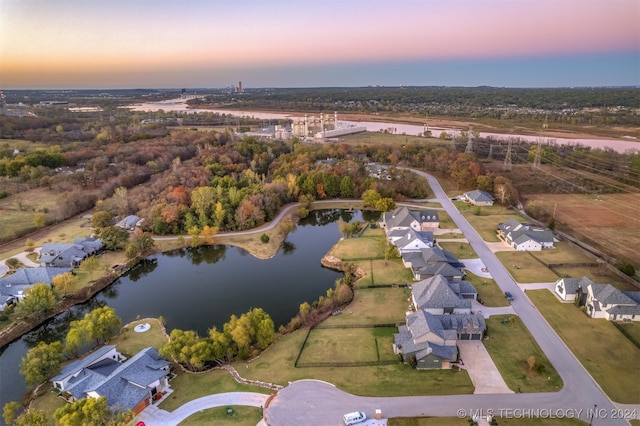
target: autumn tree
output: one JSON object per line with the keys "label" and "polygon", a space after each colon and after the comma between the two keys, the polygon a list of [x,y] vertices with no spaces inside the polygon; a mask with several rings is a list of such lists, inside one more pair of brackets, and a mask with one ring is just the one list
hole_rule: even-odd
{"label": "autumn tree", "polygon": [[49,419],[47,414],[43,411],[31,408],[27,410],[18,416],[13,425],[14,426],[45,426],[49,424]]}
{"label": "autumn tree", "polygon": [[374,208],[379,211],[386,212],[393,211],[396,207],[396,205],[393,199],[388,197],[384,197],[386,198],[381,198],[377,201],[375,203]]}
{"label": "autumn tree", "polygon": [[18,316],[24,317],[32,315],[40,317],[51,310],[56,305],[56,296],[52,289],[47,284],[41,283],[37,283],[32,287],[27,289],[25,297],[20,303],[18,303],[15,310]]}
{"label": "autumn tree", "polygon": [[91,226],[96,229],[100,229],[111,226],[113,222],[113,216],[110,212],[106,211],[98,211],[92,215],[91,220]]}
{"label": "autumn tree", "polygon": [[370,207],[375,208],[376,203],[382,198],[378,191],[374,189],[368,189],[362,194],[362,198],[364,206],[366,207]]}
{"label": "autumn tree", "polygon": [[102,396],[97,398],[86,397],[62,406],[55,411],[53,416],[57,425],[64,426],[104,425],[115,426],[124,426],[130,423],[133,418],[133,411],[127,411],[122,412],[108,408],[106,397]]}
{"label": "autumn tree", "polygon": [[202,240],[205,244],[213,244],[215,235],[219,232],[217,227],[211,227],[207,225],[206,226],[205,225],[200,233],[200,236]]}
{"label": "autumn tree", "polygon": [[3,407],[3,419],[6,425],[13,425],[17,412],[20,410],[21,406],[17,401],[11,401],[6,403]]}
{"label": "autumn tree", "polygon": [[92,281],[93,273],[98,270],[100,266],[100,262],[97,256],[89,256],[83,260],[79,266],[79,269],[83,271],[88,272]]}
{"label": "autumn tree", "polygon": [[355,193],[355,185],[352,180],[349,176],[344,176],[346,177],[343,177],[340,183],[340,197],[342,198],[346,198],[346,199],[354,197]]}
{"label": "autumn tree", "polygon": [[77,279],[71,272],[67,272],[63,274],[59,274],[53,277],[52,284],[53,288],[57,290],[61,293],[67,293],[69,289],[76,283]]}
{"label": "autumn tree", "polygon": [[183,365],[190,371],[199,371],[203,369],[206,361],[214,359],[211,346],[206,339],[202,339],[193,331],[186,331],[175,329],[171,331],[169,343],[162,347],[160,353],[164,356],[168,357]]}
{"label": "autumn tree", "polygon": [[30,349],[22,360],[21,364],[20,373],[25,377],[25,381],[30,385],[40,384],[58,372],[64,359],[62,343],[58,341],[48,344],[41,341],[38,345]]}
{"label": "autumn tree", "polygon": [[46,222],[46,215],[43,213],[36,213],[33,218],[34,224],[37,228],[41,228],[45,226]]}
{"label": "autumn tree", "polygon": [[98,234],[99,236],[105,244],[105,247],[109,250],[115,250],[120,249],[124,247],[129,238],[129,234],[127,230],[117,226],[110,226],[104,228],[100,230]]}

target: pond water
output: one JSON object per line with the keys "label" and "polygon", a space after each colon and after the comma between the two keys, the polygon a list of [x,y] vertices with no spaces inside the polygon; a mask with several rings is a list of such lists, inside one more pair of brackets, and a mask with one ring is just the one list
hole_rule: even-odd
{"label": "pond water", "polygon": [[139,318],[164,316],[168,332],[175,328],[197,331],[202,337],[214,326],[221,328],[232,314],[239,315],[256,307],[262,308],[273,318],[276,328],[287,323],[297,312],[301,303],[314,301],[325,294],[342,274],[322,267],[319,261],[341,237],[336,220],[349,221],[362,218],[361,213],[341,210],[312,211],[288,237],[276,256],[268,260],[257,259],[242,249],[229,246],[216,246],[182,249],[149,257],[88,302],[75,307],[2,349],[0,353],[0,407],[10,400],[20,400],[26,388],[23,377],[19,374],[20,362],[28,349],[41,341],[50,342],[62,339],[66,334],[69,322],[80,318],[92,309],[105,304],[113,308],[125,324]]}

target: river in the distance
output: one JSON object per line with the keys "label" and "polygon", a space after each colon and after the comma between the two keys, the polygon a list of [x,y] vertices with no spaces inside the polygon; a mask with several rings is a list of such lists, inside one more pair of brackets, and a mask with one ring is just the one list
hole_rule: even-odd
{"label": "river in the distance", "polygon": [[64,338],[71,320],[78,319],[91,309],[105,304],[113,308],[125,324],[139,318],[163,316],[168,332],[175,328],[197,331],[200,336],[206,336],[209,329],[215,326],[220,329],[232,314],[239,315],[259,306],[271,316],[277,328],[287,323],[298,312],[301,302],[312,302],[325,294],[342,274],[322,267],[319,261],[341,237],[336,220],[361,219],[362,213],[342,210],[322,210],[313,212],[299,223],[295,231],[290,233],[276,256],[267,260],[257,259],[243,250],[232,246],[213,246],[183,249],[152,256],[141,263],[85,304],[79,305],[0,350],[0,408],[8,401],[19,400],[27,389],[23,378],[19,373],[20,362],[28,349],[41,341],[50,342]]}
{"label": "river in the distance", "polygon": [[[608,148],[621,153],[640,150],[640,142],[636,138],[620,139],[610,139],[568,138],[513,134],[504,134],[485,132],[481,132],[479,137],[497,140],[507,140],[512,139],[544,144],[548,143],[566,145],[566,144],[587,146],[596,149],[603,149]],[[291,114],[254,111],[246,111],[215,109],[187,109],[186,99],[174,99],[165,101],[142,103],[128,107],[134,111],[176,111],[194,113],[216,113],[242,117],[251,117],[264,120],[291,119],[295,116]],[[411,136],[422,136],[426,127],[422,125],[382,122],[358,121],[357,125],[364,126],[371,132],[383,132]],[[428,127],[434,137],[438,137],[443,132],[447,133],[450,137],[459,135],[461,131],[468,129],[435,127]],[[296,114],[297,118],[305,114]]]}

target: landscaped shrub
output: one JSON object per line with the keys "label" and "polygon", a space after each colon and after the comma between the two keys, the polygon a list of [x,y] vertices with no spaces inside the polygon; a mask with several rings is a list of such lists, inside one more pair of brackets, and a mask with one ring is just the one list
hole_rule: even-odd
{"label": "landscaped shrub", "polygon": [[266,244],[267,243],[269,242],[270,238],[266,233],[264,234],[262,234],[260,238],[261,241]]}
{"label": "landscaped shrub", "polygon": [[618,269],[625,274],[629,276],[634,276],[635,274],[635,270],[634,266],[630,263],[625,261],[617,261],[615,265],[617,269]]}

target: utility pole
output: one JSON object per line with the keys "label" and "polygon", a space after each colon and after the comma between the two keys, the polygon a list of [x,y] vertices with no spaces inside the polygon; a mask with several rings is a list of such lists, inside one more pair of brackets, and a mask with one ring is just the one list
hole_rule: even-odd
{"label": "utility pole", "polygon": [[465,153],[472,153],[473,151],[473,141],[472,128],[470,128],[468,134],[468,139],[467,144],[465,149]]}
{"label": "utility pole", "polygon": [[512,169],[512,140],[511,137],[508,141],[507,153],[506,153],[503,166],[503,171],[511,171]]}
{"label": "utility pole", "polygon": [[541,167],[541,153],[542,151],[540,142],[538,142],[536,146],[536,151],[534,159],[532,166],[532,170],[540,169]]}

